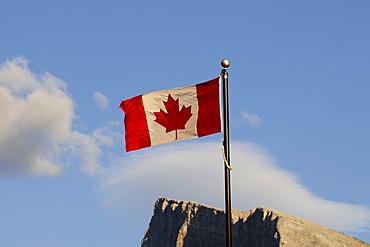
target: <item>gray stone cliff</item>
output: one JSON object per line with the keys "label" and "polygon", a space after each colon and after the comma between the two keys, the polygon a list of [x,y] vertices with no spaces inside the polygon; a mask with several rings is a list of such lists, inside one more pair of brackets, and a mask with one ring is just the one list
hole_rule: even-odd
{"label": "gray stone cliff", "polygon": [[[344,247],[370,247],[370,245],[359,240],[300,218],[269,209],[257,208],[248,212],[236,210],[232,210],[233,247],[245,246],[252,247],[313,247],[317,246]],[[192,202],[180,201],[164,198],[159,198],[155,204],[154,212],[151,221],[142,241],[142,247],[225,247],[225,218],[223,210],[218,209]]]}

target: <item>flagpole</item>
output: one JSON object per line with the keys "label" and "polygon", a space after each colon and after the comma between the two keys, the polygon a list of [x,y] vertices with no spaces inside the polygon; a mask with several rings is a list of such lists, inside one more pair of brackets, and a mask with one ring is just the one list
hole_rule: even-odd
{"label": "flagpole", "polygon": [[232,223],[231,204],[231,197],[230,174],[231,169],[230,160],[229,135],[229,117],[228,94],[228,74],[227,69],[230,65],[230,61],[228,59],[224,59],[220,62],[223,68],[221,74],[222,79],[223,99],[223,130],[224,134],[223,147],[224,162],[225,176],[225,194],[226,228],[226,247],[232,247],[232,231],[231,227]]}

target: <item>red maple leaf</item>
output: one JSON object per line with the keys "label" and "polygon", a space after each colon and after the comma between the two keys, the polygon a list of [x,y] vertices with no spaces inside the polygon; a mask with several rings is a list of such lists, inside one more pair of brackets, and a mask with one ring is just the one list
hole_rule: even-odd
{"label": "red maple leaf", "polygon": [[191,105],[187,107],[183,105],[180,111],[179,106],[179,98],[175,100],[173,98],[169,93],[167,101],[163,101],[165,107],[167,111],[166,113],[162,108],[159,112],[154,112],[156,118],[154,121],[166,128],[166,133],[170,132],[174,130],[176,131],[175,140],[177,140],[177,130],[181,129],[185,129],[185,125],[191,117],[193,115],[191,112]]}

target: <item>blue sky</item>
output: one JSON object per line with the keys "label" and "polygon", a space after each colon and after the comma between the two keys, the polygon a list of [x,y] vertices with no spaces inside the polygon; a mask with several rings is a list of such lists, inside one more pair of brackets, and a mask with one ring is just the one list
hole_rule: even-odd
{"label": "blue sky", "polygon": [[1,213],[0,246],[138,246],[150,220],[155,199],[162,196],[194,201],[223,208],[223,172],[221,152],[221,134],[125,153],[122,123],[123,113],[118,107],[122,100],[142,93],[198,83],[217,77],[221,70],[220,61],[226,57],[230,59],[230,121],[233,197],[233,207],[244,210],[260,206],[271,208],[302,217],[370,242],[370,167],[369,96],[370,66],[369,1],[189,1],[183,2],[163,1],[0,1],[0,174]]}

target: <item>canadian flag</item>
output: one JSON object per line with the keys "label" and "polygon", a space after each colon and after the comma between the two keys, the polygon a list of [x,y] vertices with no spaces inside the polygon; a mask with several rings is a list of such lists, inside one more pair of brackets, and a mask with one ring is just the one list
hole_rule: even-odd
{"label": "canadian flag", "polygon": [[126,115],[124,119],[126,148],[127,152],[143,148],[175,141],[204,136],[220,132],[221,128],[220,93],[219,77],[209,81],[190,86],[158,91],[136,96],[121,102],[120,107]]}

